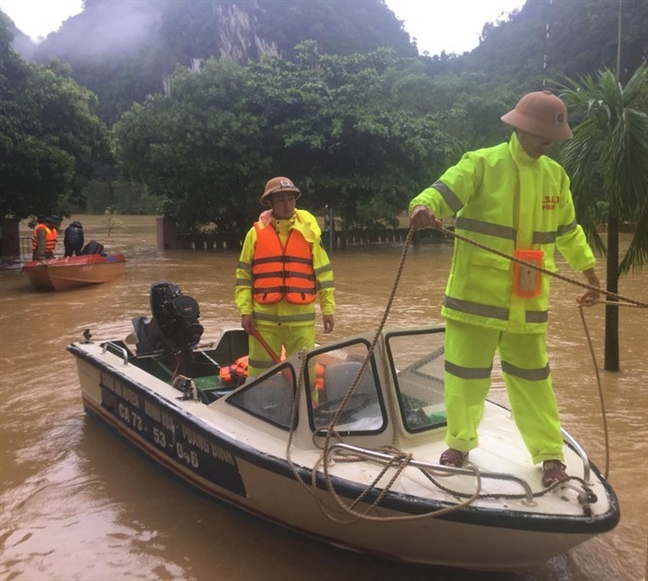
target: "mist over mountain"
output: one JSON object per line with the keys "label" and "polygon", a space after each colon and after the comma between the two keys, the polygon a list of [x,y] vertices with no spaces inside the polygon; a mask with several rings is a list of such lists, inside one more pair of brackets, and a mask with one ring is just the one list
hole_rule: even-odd
{"label": "mist over mountain", "polygon": [[25,59],[30,60],[34,51],[35,51],[37,45],[33,42],[31,38],[19,29],[17,27],[11,18],[7,14],[5,16],[9,23],[8,28],[12,35],[13,35],[12,48]]}
{"label": "mist over mountain", "polygon": [[[43,65],[54,57],[71,65],[74,79],[97,94],[100,102],[99,115],[109,126],[135,102],[142,102],[147,95],[162,92],[164,80],[178,64],[189,68],[211,57],[226,57],[240,64],[258,60],[265,54],[291,60],[295,53],[295,46],[304,40],[315,40],[320,53],[344,55],[369,52],[381,47],[391,48],[397,56],[420,59],[430,74],[474,72],[487,75],[494,82],[516,86],[517,90],[536,89],[549,77],[590,73],[605,66],[615,68],[619,3],[614,0],[528,0],[521,10],[498,22],[485,23],[479,47],[463,55],[421,56],[402,23],[382,0],[343,2],[334,0],[204,0],[197,2],[178,0],[86,0],[81,13],[66,20],[59,30],[37,45],[19,30],[14,30],[13,48],[26,59]],[[621,77],[632,73],[648,54],[648,0],[622,0],[622,25]],[[444,10],[439,2],[439,18]]]}
{"label": "mist over mountain", "polygon": [[54,57],[72,65],[74,79],[100,96],[100,116],[110,124],[135,101],[142,101],[146,95],[163,91],[163,79],[172,72],[177,64],[185,66],[210,57],[226,57],[240,64],[259,59],[265,54],[291,58],[296,45],[305,40],[316,40],[320,52],[335,54],[365,53],[384,46],[392,48],[398,55],[414,57],[419,53],[402,24],[382,0],[355,2],[284,0],[207,0],[199,2],[186,2],[178,0],[86,0],[83,11],[65,21],[58,32],[52,33],[38,46],[19,45],[14,41],[14,48],[26,58],[42,65]]}

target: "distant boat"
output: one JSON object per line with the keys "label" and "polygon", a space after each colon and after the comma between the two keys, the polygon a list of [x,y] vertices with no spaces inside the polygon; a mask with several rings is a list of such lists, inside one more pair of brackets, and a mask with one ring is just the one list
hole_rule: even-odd
{"label": "distant boat", "polygon": [[541,483],[542,469],[533,465],[509,410],[487,401],[480,427],[480,446],[461,470],[436,464],[445,447],[446,419],[444,401],[444,326],[383,330],[372,355],[369,349],[376,332],[369,332],[296,353],[239,386],[231,383],[232,369],[247,355],[248,337],[243,329],[226,330],[216,344],[198,345],[203,333],[197,302],[166,281],[151,287],[151,318],[133,317],[134,332],[126,338],[93,342],[87,329],[83,341],[67,346],[77,363],[84,408],[161,466],[199,490],[257,516],[335,546],[404,561],[473,569],[520,570],[533,567],[615,527],[620,517],[618,502],[610,485],[588,459],[582,447],[564,431],[568,479],[545,489]]}
{"label": "distant boat", "polygon": [[121,254],[109,255],[90,254],[63,258],[56,258],[39,261],[28,261],[23,267],[23,271],[30,281],[37,289],[59,291],[79,287],[104,283],[123,275],[125,271],[125,257]]}

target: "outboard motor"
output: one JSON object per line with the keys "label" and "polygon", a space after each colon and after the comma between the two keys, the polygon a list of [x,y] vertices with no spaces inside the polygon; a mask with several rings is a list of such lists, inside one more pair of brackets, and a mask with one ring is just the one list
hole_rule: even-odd
{"label": "outboard motor", "polygon": [[200,315],[198,303],[194,298],[184,295],[177,285],[165,281],[152,284],[150,294],[150,304],[153,317],[150,321],[143,317],[136,318],[132,320],[136,333],[138,345],[138,352],[166,351],[173,353],[179,353],[187,351],[199,343],[203,333],[203,327],[198,321]]}

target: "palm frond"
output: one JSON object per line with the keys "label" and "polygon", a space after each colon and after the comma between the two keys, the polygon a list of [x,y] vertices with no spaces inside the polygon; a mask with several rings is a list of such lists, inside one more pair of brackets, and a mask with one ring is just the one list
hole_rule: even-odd
{"label": "palm frond", "polygon": [[648,255],[648,223],[645,215],[648,208],[648,113],[648,66],[643,64],[635,72],[624,88],[610,69],[597,72],[597,76],[587,75],[574,80],[565,77],[559,85],[570,113],[570,120],[576,120],[573,139],[562,146],[561,160],[572,181],[572,189],[578,218],[586,231],[591,244],[599,250],[604,246],[596,231],[596,224],[613,217],[622,222],[632,222],[638,225],[629,250],[620,264],[620,272],[633,271],[643,266]]}

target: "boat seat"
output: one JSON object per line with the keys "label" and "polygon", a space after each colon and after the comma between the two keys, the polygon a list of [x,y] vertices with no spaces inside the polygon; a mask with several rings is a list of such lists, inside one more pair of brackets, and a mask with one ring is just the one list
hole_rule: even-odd
{"label": "boat seat", "polygon": [[[334,363],[326,366],[324,374],[324,390],[326,401],[334,401],[343,398],[353,383],[359,371],[362,364],[356,361]],[[370,365],[368,366],[354,393],[360,393],[370,395],[372,398],[376,396],[376,386]]]}

